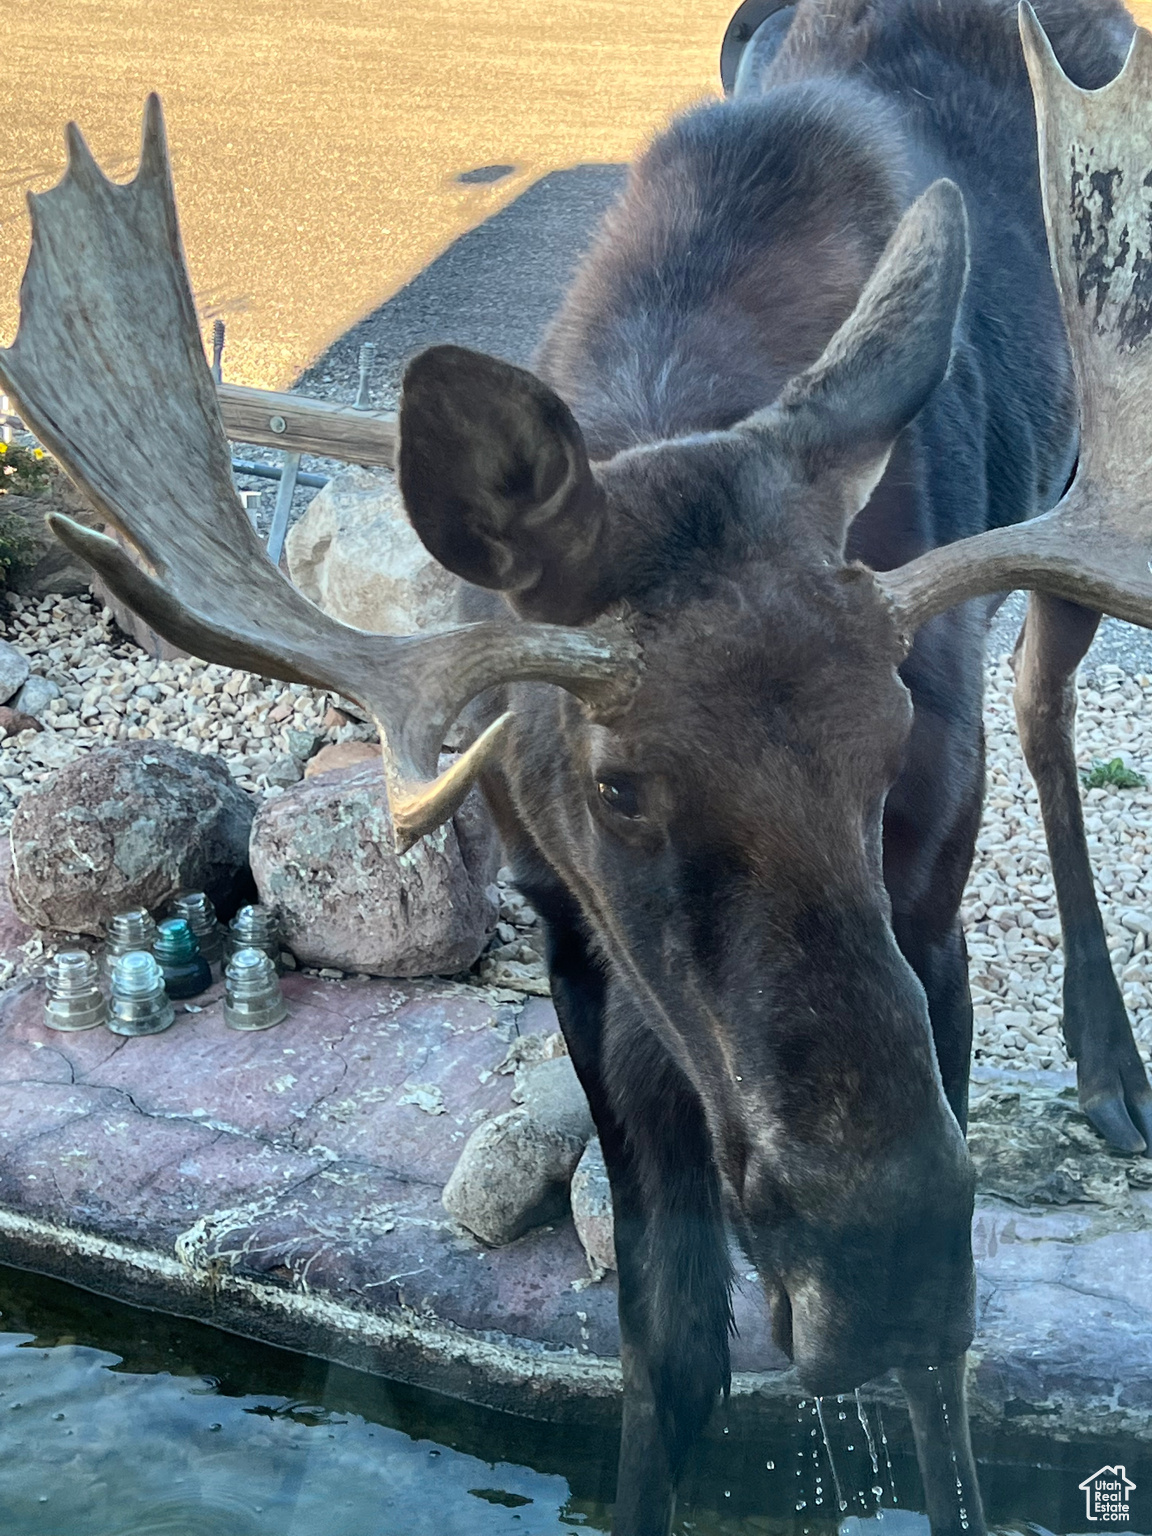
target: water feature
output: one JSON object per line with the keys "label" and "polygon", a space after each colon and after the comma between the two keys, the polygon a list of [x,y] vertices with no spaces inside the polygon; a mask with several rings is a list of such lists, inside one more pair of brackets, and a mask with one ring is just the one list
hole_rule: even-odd
{"label": "water feature", "polygon": [[[477,1409],[317,1360],[245,1341],[212,1328],[126,1307],[37,1276],[0,1268],[0,1529],[4,1536],[364,1536],[555,1536],[574,1529],[609,1530],[615,1441],[609,1433],[537,1424]],[[915,1461],[893,1422],[886,1432],[876,1406],[852,1398],[795,1404],[782,1411],[768,1447],[725,1434],[721,1423],[687,1476],[675,1536],[927,1536],[927,1521],[915,1510]],[[1086,1530],[1080,1481],[1105,1460],[1125,1459],[1139,1490],[1152,1490],[1152,1455],[1130,1448],[1019,1442],[984,1454],[980,1471],[990,1518],[998,1527],[1032,1535]],[[894,1507],[894,1486],[907,1490],[908,1506]]]}

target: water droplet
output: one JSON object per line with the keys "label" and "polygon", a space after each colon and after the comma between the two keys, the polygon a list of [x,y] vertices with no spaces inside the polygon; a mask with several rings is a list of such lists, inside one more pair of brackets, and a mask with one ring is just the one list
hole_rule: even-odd
{"label": "water droplet", "polygon": [[802,1510],[807,1507],[806,1505],[806,1501],[802,1500],[796,1502],[795,1507],[796,1511]]}
{"label": "water droplet", "polygon": [[731,1490],[724,1490],[724,1498],[731,1498]]}
{"label": "water droplet", "polygon": [[219,1432],[222,1428],[222,1424],[218,1422],[213,1422],[208,1427],[210,1432]]}
{"label": "water droplet", "polygon": [[64,1420],[65,1416],[64,1412],[58,1412],[53,1415],[53,1420],[58,1422]]}
{"label": "water droplet", "polygon": [[884,1492],[882,1485],[877,1484],[872,1486],[871,1491],[876,1498],[880,1498]]}
{"label": "water droplet", "polygon": [[768,1460],[765,1464],[767,1470],[775,1470],[775,1464],[774,1460]]}

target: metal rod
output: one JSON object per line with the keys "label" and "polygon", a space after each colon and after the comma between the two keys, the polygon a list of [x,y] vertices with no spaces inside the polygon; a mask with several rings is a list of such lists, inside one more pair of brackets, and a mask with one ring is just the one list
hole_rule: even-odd
{"label": "metal rod", "polygon": [[286,535],[290,510],[299,472],[301,457],[299,452],[285,454],[282,474],[269,534],[267,549],[268,556],[274,566],[279,564]]}
{"label": "metal rod", "polygon": [[[260,478],[280,481],[283,471],[281,466],[232,458],[232,469],[235,474],[248,475]],[[300,471],[295,478],[298,486],[320,489],[328,484],[328,478],[315,473]]]}
{"label": "metal rod", "polygon": [[211,371],[214,381],[218,386],[222,381],[222,359],[225,342],[225,324],[221,319],[215,319],[213,327],[213,359],[211,367]]}
{"label": "metal rod", "polygon": [[359,349],[359,379],[357,396],[353,408],[359,411],[366,411],[371,409],[369,394],[369,381],[376,350],[375,343],[364,342]]}

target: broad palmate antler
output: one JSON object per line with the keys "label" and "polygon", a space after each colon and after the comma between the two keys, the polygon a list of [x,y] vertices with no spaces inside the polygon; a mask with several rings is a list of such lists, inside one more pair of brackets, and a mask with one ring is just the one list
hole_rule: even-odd
{"label": "broad palmate antler", "polygon": [[127,536],[149,570],[141,569],[114,540],[58,515],[49,520],[57,536],[96,568],[111,589],[169,640],[204,659],[336,690],[360,702],[378,721],[384,746],[386,781],[397,845],[403,849],[450,817],[499,743],[511,716],[502,715],[446,773],[437,778],[437,760],[447,728],[469,701],[493,686],[518,679],[557,682],[600,710],[627,696],[635,669],[634,648],[620,625],[578,630],[508,621],[404,637],[372,634],[338,623],[309,602],[269,563],[233,489],[229,455],[186,275],[159,99],[147,102],[140,169],[128,186],[104,177],[74,124],[67,129],[69,164],[62,182],[47,193],[31,196],[32,248],[21,291],[21,323],[13,347],[0,351],[0,381],[16,401],[21,415],[107,522]]}
{"label": "broad palmate antler", "polygon": [[958,541],[877,578],[893,601],[899,623],[909,634],[930,617],[967,598],[1016,588],[1039,589],[1146,627],[1152,627],[1152,278],[1152,33],[1137,29],[1124,69],[1116,79],[1098,91],[1083,91],[1066,77],[1030,4],[1020,6],[1020,29],[1036,105],[1043,200],[1052,261],[1072,354],[1080,401],[1081,429],[1079,462],[1073,484],[1055,509],[1030,521]]}

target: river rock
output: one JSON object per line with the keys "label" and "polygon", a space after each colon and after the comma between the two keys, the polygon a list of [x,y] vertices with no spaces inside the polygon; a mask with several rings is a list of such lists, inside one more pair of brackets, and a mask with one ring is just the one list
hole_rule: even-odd
{"label": "river rock", "polygon": [[451,822],[421,840],[403,856],[395,853],[378,748],[372,762],[308,779],[262,806],[253,827],[250,854],[261,902],[278,910],[284,942],[301,964],[397,978],[450,973],[468,968],[482,951],[497,921],[498,892],[494,883],[499,860],[495,831],[479,797],[473,794]]}
{"label": "river rock", "polygon": [[451,1216],[489,1246],[503,1246],[537,1226],[561,1217],[567,1207],[569,1182],[584,1146],[578,1137],[568,1136],[534,1119],[526,1109],[513,1109],[482,1124],[471,1135],[443,1192],[442,1203]]}
{"label": "river rock", "polygon": [[353,740],[324,745],[307,760],[303,776],[310,778],[360,764],[381,761],[381,749],[379,744]]}
{"label": "river rock", "polygon": [[30,673],[30,665],[26,656],[10,642],[0,639],[0,704],[4,704],[13,699],[21,689]]}
{"label": "river rock", "polygon": [[394,634],[444,627],[454,622],[454,602],[461,583],[429,555],[409,523],[393,474],[350,466],[320,491],[287,536],[286,551],[291,580],[308,598],[334,617],[358,628]]}
{"label": "river rock", "polygon": [[150,740],[113,746],[74,760],[22,798],[13,818],[11,892],[15,908],[23,920],[37,927],[102,936],[112,915],[133,907],[162,908],[184,889],[205,890],[218,909],[228,913],[248,892],[247,849],[253,814],[252,800],[233,783],[225,767],[213,757],[196,755],[164,741]]}
{"label": "river rock", "polygon": [[571,1178],[594,1128],[588,1105],[569,1056],[565,1055],[518,1068],[512,1097],[517,1107],[480,1125],[468,1140],[443,1194],[444,1208],[461,1224],[491,1246],[505,1245],[535,1226],[559,1218],[567,1208]]}
{"label": "river rock", "polygon": [[37,733],[43,729],[41,722],[36,717],[25,714],[11,706],[3,705],[0,709],[0,738],[14,737],[27,729]]}
{"label": "river rock", "polygon": [[594,1280],[600,1280],[608,1271],[616,1268],[613,1207],[609,1178],[599,1139],[594,1138],[588,1142],[572,1177],[570,1195],[573,1221]]}
{"label": "river rock", "polygon": [[518,1069],[512,1096],[513,1102],[523,1107],[538,1123],[546,1125],[563,1135],[578,1139],[582,1147],[596,1133],[588,1103],[570,1057],[564,1054]]}
{"label": "river rock", "polygon": [[13,701],[13,708],[26,715],[42,719],[51,701],[61,696],[61,689],[55,682],[32,673],[27,679]]}

